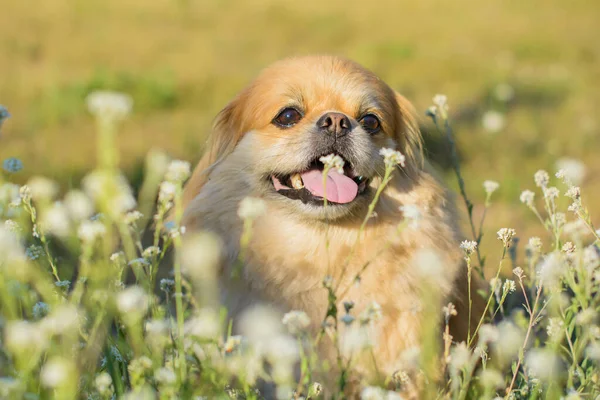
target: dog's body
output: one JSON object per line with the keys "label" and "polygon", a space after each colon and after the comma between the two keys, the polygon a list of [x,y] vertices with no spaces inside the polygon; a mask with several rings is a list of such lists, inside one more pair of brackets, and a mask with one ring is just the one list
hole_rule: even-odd
{"label": "dog's body", "polygon": [[[218,116],[210,149],[196,169],[184,193],[185,211],[183,224],[190,230],[208,230],[220,235],[225,245],[224,263],[221,274],[221,288],[225,304],[234,320],[248,306],[260,303],[272,304],[282,311],[303,310],[310,316],[315,330],[320,327],[327,310],[328,296],[322,282],[326,276],[331,276],[342,297],[337,299],[340,312],[344,301],[354,301],[353,315],[359,315],[373,300],[381,306],[383,317],[377,324],[378,336],[373,352],[374,358],[359,362],[358,369],[365,376],[374,376],[374,360],[379,371],[389,375],[398,369],[402,351],[420,345],[424,322],[420,308],[424,301],[435,301],[437,311],[448,301],[463,302],[466,275],[459,240],[458,220],[449,195],[420,157],[418,129],[407,102],[369,72],[349,61],[332,57],[308,57],[283,61],[268,69]],[[275,178],[307,169],[314,158],[330,153],[340,154],[353,169],[348,175],[358,182],[367,177],[367,189],[349,201],[324,207],[311,201],[305,203],[282,195],[274,184]],[[230,279],[239,256],[243,222],[237,214],[239,204],[247,195],[264,199],[268,212],[255,220],[240,279]],[[396,148],[407,156],[407,166],[397,169],[378,202],[374,213],[359,238],[359,229],[384,171],[383,159],[377,152],[382,147]],[[314,122],[329,114],[348,115],[347,127],[341,122],[339,131],[314,128]],[[293,112],[287,112],[295,124],[279,126],[279,117],[282,107],[302,107],[300,120]],[[400,206],[416,206],[421,218],[407,225]],[[467,315],[461,309],[454,333],[456,338],[466,333]],[[376,124],[362,115],[370,112],[377,116],[381,130],[372,129]],[[423,268],[435,268],[435,279],[424,278]],[[367,265],[358,284],[353,279]],[[324,345],[324,352],[333,354],[331,346]],[[430,261],[437,265],[419,265]]]}

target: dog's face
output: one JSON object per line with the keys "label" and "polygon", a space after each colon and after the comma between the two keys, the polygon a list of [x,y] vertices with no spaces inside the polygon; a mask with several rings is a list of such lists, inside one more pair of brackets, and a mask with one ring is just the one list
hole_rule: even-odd
{"label": "dog's face", "polygon": [[[308,57],[281,61],[268,68],[218,115],[212,150],[217,161],[240,151],[246,152],[253,190],[266,200],[280,204],[310,218],[331,219],[364,212],[384,171],[383,159],[379,153],[381,147],[396,148],[411,158],[419,141],[419,135],[405,100],[369,71],[348,60],[332,57]],[[330,154],[339,155],[345,161],[343,175],[331,168],[323,185],[323,164],[319,158]],[[324,208],[324,196],[329,202]]]}

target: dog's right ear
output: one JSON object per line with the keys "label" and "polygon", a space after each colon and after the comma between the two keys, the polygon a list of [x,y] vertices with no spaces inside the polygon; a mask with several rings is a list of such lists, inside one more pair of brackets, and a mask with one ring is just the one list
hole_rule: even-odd
{"label": "dog's right ear", "polygon": [[208,141],[205,153],[195,168],[183,191],[183,209],[185,210],[189,204],[197,195],[207,181],[210,173],[213,168],[228,155],[232,152],[243,135],[244,129],[242,122],[242,104],[245,97],[244,93],[239,95],[218,113],[214,121],[212,131]]}

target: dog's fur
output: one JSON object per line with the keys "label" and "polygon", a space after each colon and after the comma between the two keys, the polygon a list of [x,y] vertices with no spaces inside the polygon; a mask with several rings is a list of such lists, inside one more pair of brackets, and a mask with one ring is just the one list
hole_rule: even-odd
{"label": "dog's fur", "polygon": [[[220,235],[225,245],[224,263],[221,273],[221,292],[231,317],[235,319],[248,306],[263,302],[283,310],[303,310],[308,314],[317,330],[326,313],[328,298],[322,283],[325,276],[341,277],[340,292],[347,291],[339,303],[350,300],[355,302],[354,316],[374,300],[382,306],[383,318],[377,323],[378,336],[373,353],[378,369],[389,375],[398,369],[401,352],[420,343],[424,321],[417,309],[425,300],[434,299],[441,314],[442,305],[453,300],[460,312],[454,319],[453,334],[456,340],[465,340],[467,327],[466,271],[459,245],[460,235],[457,215],[448,192],[435,177],[430,167],[421,155],[421,139],[416,118],[409,102],[369,71],[349,60],[327,55],[282,60],[268,68],[218,114],[208,150],[196,168],[184,191],[184,224],[188,230],[208,230]],[[348,204],[323,207],[286,198],[275,191],[269,177],[274,174],[289,174],[306,168],[311,159],[332,152],[341,153],[361,175],[371,178],[369,190]],[[241,280],[231,281],[232,268],[239,256],[242,222],[237,212],[240,201],[247,196],[259,197],[266,203],[267,213],[255,220]],[[359,228],[385,169],[383,159],[377,152],[383,147],[395,148],[406,155],[406,166],[395,171],[362,235],[358,237]],[[325,138],[315,128],[315,122],[328,110],[343,113],[349,117],[353,127],[343,143]],[[298,124],[285,130],[271,123],[281,109],[291,105],[302,111],[303,117]],[[365,112],[372,112],[380,118],[383,131],[370,136],[357,121]],[[398,232],[396,227],[404,221],[402,205],[415,205],[420,211],[422,219]],[[373,359],[359,363],[358,368],[367,378],[373,374]],[[366,262],[370,262],[358,286],[353,279]],[[424,277],[423,267],[435,269],[435,279]],[[354,243],[358,243],[350,261],[345,263]],[[331,354],[331,348],[324,348],[324,354]],[[430,261],[437,265],[419,265]]]}

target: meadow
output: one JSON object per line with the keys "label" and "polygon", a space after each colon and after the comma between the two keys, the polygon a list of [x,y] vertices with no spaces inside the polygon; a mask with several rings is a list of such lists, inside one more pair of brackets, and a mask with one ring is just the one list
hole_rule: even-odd
{"label": "meadow", "polygon": [[[421,398],[593,399],[600,395],[600,332],[598,325],[600,270],[598,220],[600,121],[596,111],[600,105],[600,47],[597,40],[600,4],[592,1],[436,1],[318,2],[157,0],[153,2],[52,0],[35,5],[15,1],[3,4],[0,16],[0,102],[9,113],[0,113],[0,330],[0,398],[18,399],[203,398],[261,398],[254,385],[259,380],[273,381],[281,398],[319,398],[321,390],[312,373],[325,367],[311,350],[315,338],[307,336],[305,316],[296,309],[281,322],[265,311],[256,315],[272,332],[247,330],[239,337],[226,330],[225,310],[206,307],[213,277],[189,275],[190,264],[213,265],[217,243],[209,236],[191,237],[193,247],[204,249],[203,257],[195,258],[181,240],[185,233],[177,224],[164,222],[167,210],[176,206],[188,171],[200,157],[214,116],[261,68],[282,57],[313,53],[344,54],[368,67],[412,101],[421,115],[427,154],[456,194],[464,222],[465,242],[461,245],[473,274],[485,274],[491,289],[483,295],[489,304],[476,339],[456,344],[449,336],[427,338],[430,349],[443,342],[438,354],[416,351],[407,355],[405,369],[362,392],[364,399],[395,399],[422,380]],[[369,315],[354,315],[351,308],[339,311],[338,322],[362,328],[376,324],[380,310],[375,306]],[[170,249],[181,255],[172,279],[155,282],[156,267]],[[368,339],[340,347],[340,356],[352,370],[352,358],[369,349]],[[239,215],[249,223],[260,216],[261,204],[251,204]],[[159,224],[150,245],[142,239],[149,222]],[[325,320],[324,336],[343,341]],[[303,375],[297,381],[291,371],[299,361]],[[445,305],[446,324],[454,316],[453,306]],[[455,166],[460,164],[464,187],[459,187]],[[126,287],[127,274],[135,274],[136,285]],[[332,284],[324,277],[324,290],[331,291]],[[448,137],[446,117],[453,131]],[[276,368],[264,369],[265,360]]]}

